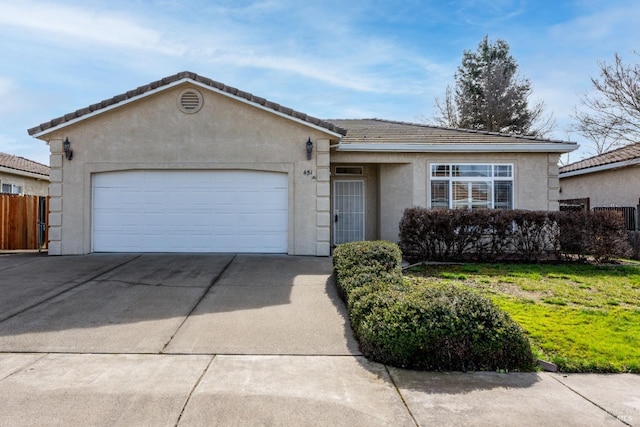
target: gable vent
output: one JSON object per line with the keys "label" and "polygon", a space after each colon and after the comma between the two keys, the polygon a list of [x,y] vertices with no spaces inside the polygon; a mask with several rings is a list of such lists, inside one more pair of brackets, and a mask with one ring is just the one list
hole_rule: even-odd
{"label": "gable vent", "polygon": [[198,112],[201,108],[203,104],[203,98],[200,92],[194,89],[187,89],[180,93],[178,100],[178,105],[180,110],[185,113],[190,114]]}

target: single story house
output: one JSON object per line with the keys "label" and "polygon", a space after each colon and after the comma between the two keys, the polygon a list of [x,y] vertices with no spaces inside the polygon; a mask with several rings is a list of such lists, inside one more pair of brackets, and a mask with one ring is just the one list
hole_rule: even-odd
{"label": "single story house", "polygon": [[5,194],[33,195],[40,196],[47,196],[49,183],[49,167],[40,163],[15,155],[0,152],[0,193]]}
{"label": "single story house", "polygon": [[405,208],[413,206],[558,210],[558,156],[577,148],[575,143],[380,120],[322,120],[190,72],[181,72],[28,129],[29,134],[49,143],[51,154],[49,254],[83,254],[93,252],[252,252],[328,256],[333,245],[352,240],[377,239],[398,240],[398,224]]}
{"label": "single story house", "polygon": [[561,200],[567,200],[588,199],[590,207],[636,207],[640,202],[640,143],[635,143],[560,167]]}

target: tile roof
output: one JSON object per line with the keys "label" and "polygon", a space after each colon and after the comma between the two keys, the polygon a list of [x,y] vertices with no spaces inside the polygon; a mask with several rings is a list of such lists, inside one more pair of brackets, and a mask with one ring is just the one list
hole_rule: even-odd
{"label": "tile roof", "polygon": [[50,170],[49,166],[21,157],[5,153],[0,152],[0,166],[6,168],[24,172],[28,172],[48,177]]}
{"label": "tile roof", "polygon": [[640,159],[640,143],[635,143],[598,155],[560,167],[560,174],[602,166],[638,159]]}
{"label": "tile roof", "polygon": [[407,144],[418,143],[445,144],[499,144],[562,143],[566,141],[545,139],[532,137],[473,130],[441,127],[430,125],[378,119],[357,119],[353,120],[329,119],[328,121],[342,128],[348,129],[346,135],[341,139],[341,143],[403,143]]}
{"label": "tile roof", "polygon": [[184,79],[189,79],[193,81],[212,88],[246,100],[271,110],[314,125],[342,135],[344,135],[346,131],[332,123],[307,115],[306,114],[256,96],[250,93],[242,91],[224,84],[188,71],[184,71],[147,84],[100,102],[53,119],[38,126],[28,129],[29,135],[33,135],[58,126],[62,124],[108,107],[110,107],[132,98],[141,96],[148,92],[161,88]]}

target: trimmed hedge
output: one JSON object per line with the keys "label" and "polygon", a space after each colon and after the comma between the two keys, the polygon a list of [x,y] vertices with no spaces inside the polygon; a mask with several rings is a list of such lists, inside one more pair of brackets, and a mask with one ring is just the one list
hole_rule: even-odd
{"label": "trimmed hedge", "polygon": [[402,259],[402,253],[397,245],[386,241],[361,241],[338,245],[334,251],[333,260],[335,281],[341,296],[346,302],[349,292],[353,289],[378,280],[396,284],[400,282],[402,277],[401,265]]}
{"label": "trimmed hedge", "polygon": [[493,303],[470,289],[459,285],[435,285],[430,283],[408,281],[404,292],[387,288],[377,292],[374,297],[376,303],[370,304],[372,309],[367,315],[361,317],[362,321],[358,328],[359,341],[363,352],[376,361],[401,367],[424,370],[532,370],[534,361],[529,342],[521,328]]}
{"label": "trimmed hedge", "polygon": [[513,210],[463,210],[429,209],[414,207],[405,210],[400,226],[400,245],[404,258],[410,262],[433,261],[515,261],[536,262],[559,259],[576,255],[580,260],[592,255],[597,261],[605,261],[628,254],[629,249],[623,216],[619,212],[609,211],[579,212],[556,212]]}
{"label": "trimmed hedge", "polygon": [[[352,326],[363,353],[374,361],[398,367],[425,370],[532,370],[535,362],[529,343],[524,332],[510,317],[491,302],[468,287],[456,285],[436,285],[423,281],[403,279],[400,267],[399,248],[394,244],[387,242],[352,242],[337,246],[334,255],[334,272],[340,293],[346,301]],[[388,263],[394,259],[394,266]]]}
{"label": "trimmed hedge", "polygon": [[640,260],[640,231],[628,231],[628,241],[631,248],[631,255],[630,255],[633,259]]}
{"label": "trimmed hedge", "polygon": [[561,212],[554,214],[560,228],[560,250],[563,255],[572,254],[584,259],[589,256],[593,256],[596,261],[605,262],[617,257],[631,256],[631,246],[624,218],[621,212],[604,210],[600,211],[578,212]]}

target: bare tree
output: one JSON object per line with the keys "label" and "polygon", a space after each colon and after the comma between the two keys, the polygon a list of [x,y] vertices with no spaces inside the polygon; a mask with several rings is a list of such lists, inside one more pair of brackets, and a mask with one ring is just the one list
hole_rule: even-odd
{"label": "bare tree", "polygon": [[458,119],[453,92],[453,88],[448,84],[446,88],[444,101],[437,98],[435,100],[436,108],[439,113],[433,119],[434,123],[440,126],[449,127],[453,128],[458,127]]}
{"label": "bare tree", "polygon": [[601,76],[597,79],[590,78],[594,92],[583,94],[580,99],[581,109],[575,106],[573,116],[576,122],[572,129],[593,142],[596,153],[600,154],[626,144],[640,142],[640,64],[625,65],[619,55],[615,52],[613,65],[598,61]]}

